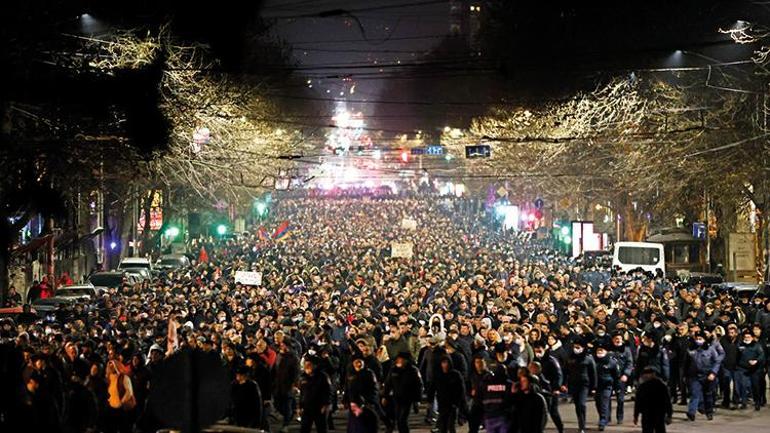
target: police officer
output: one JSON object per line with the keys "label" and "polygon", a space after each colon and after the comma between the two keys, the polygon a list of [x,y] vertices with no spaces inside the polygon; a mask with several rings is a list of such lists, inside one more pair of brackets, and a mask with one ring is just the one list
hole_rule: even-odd
{"label": "police officer", "polygon": [[511,386],[513,382],[509,377],[506,369],[491,370],[483,377],[481,386],[482,394],[481,399],[483,414],[484,426],[486,433],[508,433],[512,419],[511,393],[512,389]]}
{"label": "police officer", "polygon": [[615,333],[612,337],[612,344],[610,354],[617,364],[619,376],[614,386],[617,400],[616,411],[616,420],[617,424],[622,424],[624,419],[624,405],[626,392],[633,372],[633,356],[630,347],[626,344],[622,333]]}
{"label": "police officer", "polygon": [[317,359],[312,356],[307,356],[303,363],[303,373],[300,378],[299,385],[300,391],[301,433],[309,433],[314,423],[318,433],[326,433],[327,429],[327,423],[326,416],[331,406],[331,387],[330,380],[325,373],[317,369]]}
{"label": "police officer", "polygon": [[606,347],[598,346],[595,351],[595,360],[597,375],[597,386],[595,394],[595,402],[599,417],[598,430],[602,432],[610,421],[611,415],[611,407],[612,391],[619,378],[618,369],[618,365],[615,359],[608,355],[608,351]]}
{"label": "police officer", "polygon": [[739,354],[736,373],[738,385],[738,391],[741,409],[746,409],[746,404],[749,393],[751,393],[754,404],[754,409],[759,410],[761,406],[761,399],[764,392],[764,387],[760,386],[760,380],[762,375],[764,375],[762,368],[765,362],[765,355],[759,344],[755,341],[751,330],[747,329],[743,331],[741,343],[738,348]]}
{"label": "police officer", "polygon": [[713,419],[714,388],[712,385],[716,379],[720,366],[720,359],[718,354],[713,345],[706,343],[706,334],[702,332],[695,334],[686,360],[685,373],[690,391],[690,399],[687,412],[687,416],[689,420],[694,421],[696,412],[702,402],[708,421]]}
{"label": "police officer", "polygon": [[567,360],[567,364],[565,369],[566,377],[566,386],[561,387],[563,392],[569,392],[573,400],[575,408],[580,433],[584,433],[586,428],[587,400],[590,391],[596,388],[596,366],[592,357],[586,351],[586,343],[581,339],[576,339],[572,344],[572,352]]}

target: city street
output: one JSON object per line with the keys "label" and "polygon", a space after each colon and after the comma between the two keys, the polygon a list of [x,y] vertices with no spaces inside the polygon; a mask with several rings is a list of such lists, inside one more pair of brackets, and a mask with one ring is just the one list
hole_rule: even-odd
{"label": "city street", "polygon": [[[472,401],[471,419],[488,423],[488,433],[641,432],[633,423],[633,398],[656,428],[673,415],[669,433],[770,433],[770,408],[766,403],[770,364],[770,0],[121,0],[1,0],[0,79],[0,433],[156,433],[161,432],[398,433],[468,433],[454,415]],[[717,396],[747,409],[696,414],[666,404],[669,391],[694,404]],[[624,425],[613,424],[612,393],[628,391]],[[587,405],[558,404],[563,422],[542,424],[557,394]],[[426,403],[417,415],[409,409],[429,398],[436,425],[426,425]]]}

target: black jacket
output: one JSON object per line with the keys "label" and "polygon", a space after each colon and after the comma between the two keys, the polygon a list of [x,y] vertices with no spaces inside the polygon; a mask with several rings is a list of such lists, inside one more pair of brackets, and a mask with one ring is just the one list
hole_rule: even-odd
{"label": "black jacket", "polygon": [[566,383],[571,392],[580,388],[586,387],[590,390],[596,388],[597,384],[597,379],[596,366],[592,357],[587,356],[585,352],[579,355],[573,354],[568,358],[565,370],[566,376]]}
{"label": "black jacket", "polygon": [[286,353],[279,353],[274,367],[275,371],[273,386],[273,394],[277,396],[285,396],[289,395],[299,375],[299,361],[295,354],[291,351]]}
{"label": "black jacket", "polygon": [[641,414],[643,417],[659,421],[664,418],[672,416],[673,412],[668,386],[660,378],[656,377],[643,382],[638,386],[634,406],[634,418],[636,418]]}
{"label": "black jacket", "polygon": [[331,403],[331,385],[328,376],[323,372],[316,371],[311,376],[304,372],[300,378],[300,408],[307,412],[312,413],[319,412],[321,408]]}
{"label": "black jacket", "polygon": [[547,419],[547,407],[545,399],[541,393],[532,390],[526,393],[519,391],[513,395],[513,402],[517,416],[515,417],[514,430],[515,433],[540,433],[544,431]]}
{"label": "black jacket", "polygon": [[[454,406],[460,409],[461,413],[467,413],[467,403],[465,397],[465,382],[460,372],[453,368],[450,360],[450,368],[448,372],[439,371],[436,375],[434,384],[439,411],[443,408],[448,409]],[[443,359],[449,359],[447,356]]]}
{"label": "black jacket", "polygon": [[601,358],[596,357],[595,359],[597,374],[597,385],[603,388],[613,386],[620,378],[618,362],[608,354],[605,357]]}
{"label": "black jacket", "polygon": [[722,362],[722,367],[730,371],[734,371],[737,367],[738,362],[739,354],[738,348],[740,341],[737,336],[733,341],[729,336],[725,336],[721,338],[720,342],[725,352],[725,356]]}
{"label": "black jacket", "polygon": [[246,427],[259,427],[261,423],[262,407],[262,398],[260,393],[260,389],[256,382],[252,380],[248,380],[242,384],[234,382],[231,389],[232,401],[232,420],[237,426]]}
{"label": "black jacket", "polygon": [[361,399],[367,403],[372,404],[377,402],[378,387],[376,378],[374,372],[370,369],[365,367],[357,372],[352,368],[346,380],[346,390],[343,402],[347,403]]}
{"label": "black jacket", "polygon": [[488,417],[494,417],[509,416],[512,410],[511,401],[511,386],[512,382],[506,374],[496,374],[490,372],[483,377],[481,384],[481,403],[483,407],[483,413]]}
{"label": "black jacket", "polygon": [[408,363],[404,367],[400,368],[394,364],[390,370],[389,375],[384,384],[384,396],[400,403],[409,404],[420,401],[422,396],[423,383],[419,371],[412,363]]}
{"label": "black jacket", "polygon": [[556,358],[551,355],[550,352],[546,352],[542,358],[538,358],[537,361],[540,362],[542,370],[542,374],[548,381],[552,390],[556,391],[564,384],[562,368]]}
{"label": "black jacket", "polygon": [[348,424],[347,433],[378,433],[378,419],[376,414],[372,409],[367,406],[362,407],[363,411],[358,417],[352,414],[348,417]]}

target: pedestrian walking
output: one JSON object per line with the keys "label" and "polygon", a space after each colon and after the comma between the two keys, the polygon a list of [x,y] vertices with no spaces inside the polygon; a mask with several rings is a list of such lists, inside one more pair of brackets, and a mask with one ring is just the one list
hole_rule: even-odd
{"label": "pedestrian walking", "polygon": [[637,389],[634,404],[634,425],[638,425],[640,414],[642,423],[642,433],[666,433],[666,425],[671,423],[673,412],[673,407],[668,387],[658,375],[654,367],[646,367],[642,372],[640,379],[640,383]]}
{"label": "pedestrian walking", "polygon": [[596,389],[597,379],[596,366],[594,362],[593,357],[587,354],[585,342],[581,339],[576,339],[572,345],[572,352],[569,358],[565,369],[566,377],[566,386],[561,387],[563,392],[568,392],[573,400],[578,423],[579,432],[584,433],[586,428],[587,408],[587,402],[588,396],[592,390]]}

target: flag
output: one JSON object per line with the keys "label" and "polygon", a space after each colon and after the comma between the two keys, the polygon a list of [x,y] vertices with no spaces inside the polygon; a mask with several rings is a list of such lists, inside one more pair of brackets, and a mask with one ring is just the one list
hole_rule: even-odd
{"label": "flag", "polygon": [[273,234],[272,237],[273,240],[278,241],[285,240],[290,236],[291,232],[289,221],[283,221],[278,227]]}
{"label": "flag", "polygon": [[199,254],[198,262],[201,263],[206,263],[210,260],[209,259],[208,255],[205,249],[205,247],[202,247]]}
{"label": "flag", "polygon": [[259,240],[264,241],[266,241],[270,239],[270,235],[266,228],[264,226],[260,226],[257,232]]}

